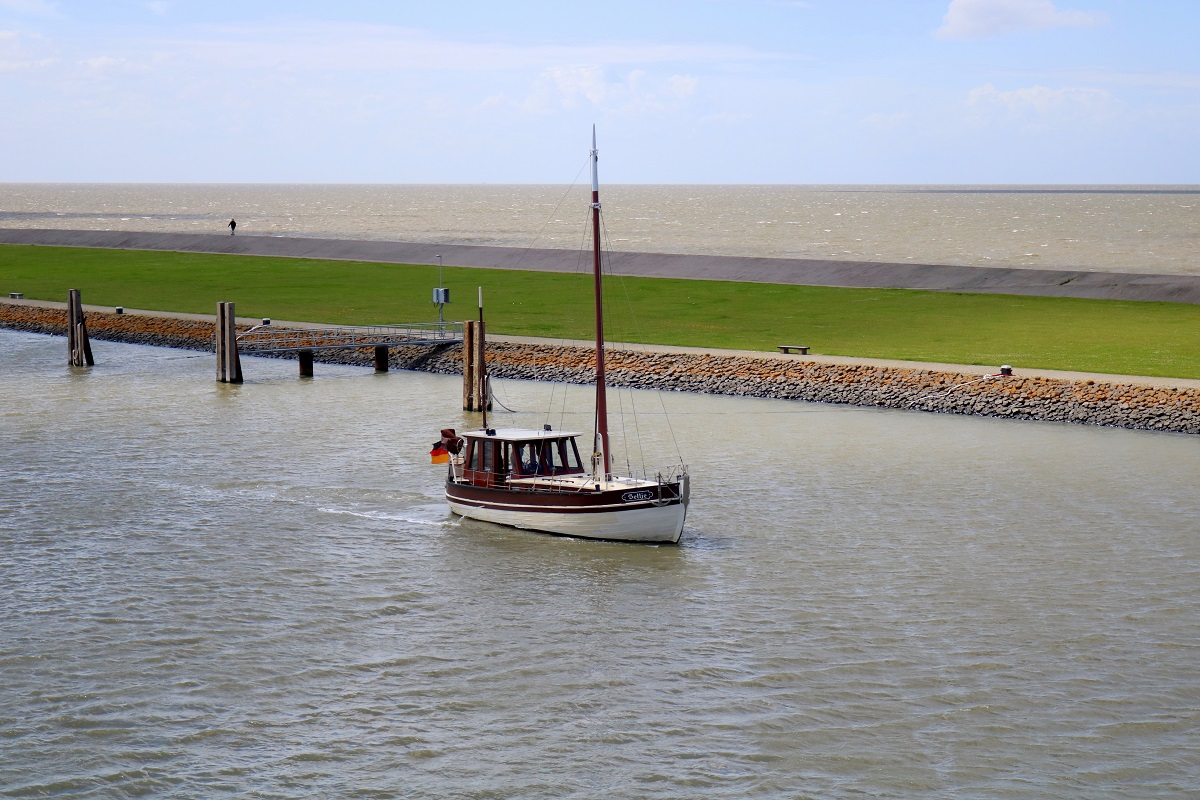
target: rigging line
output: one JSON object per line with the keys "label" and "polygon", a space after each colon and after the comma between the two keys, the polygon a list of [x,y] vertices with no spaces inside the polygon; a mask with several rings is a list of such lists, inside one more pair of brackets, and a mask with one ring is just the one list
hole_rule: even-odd
{"label": "rigging line", "polygon": [[[585,252],[590,255],[590,249],[588,245],[590,241],[590,217],[591,211],[590,206],[581,212],[584,219],[584,224],[581,229],[581,237],[580,244],[575,250],[575,275],[582,275],[585,271],[585,266],[590,270],[590,261],[585,262]],[[552,387],[547,406],[547,423],[553,419],[555,398],[558,390]],[[566,387],[561,391],[562,401],[559,426],[565,417],[568,400]],[[556,339],[559,346],[563,347],[567,346],[567,339],[565,333],[555,337],[549,337]]]}
{"label": "rigging line", "polygon": [[515,411],[507,406],[493,395],[492,396],[492,400],[503,409],[511,413],[524,413]]}
{"label": "rigging line", "polygon": [[[622,443],[627,471],[633,474],[630,456],[632,449],[629,442],[629,427],[626,423],[625,399],[628,394],[630,411],[633,421],[635,436],[639,444],[638,453],[644,475],[645,471],[645,454],[640,445],[640,429],[638,425],[636,403],[632,389],[613,385],[618,407],[618,418],[621,428]],[[605,217],[601,208],[600,219],[600,254],[601,260],[600,267],[601,275],[613,278],[612,265],[613,247],[608,231]],[[607,313],[611,308],[611,303],[606,303],[603,307]]]}
{"label": "rigging line", "polygon": [[[627,396],[634,432],[634,440],[638,443],[637,452],[643,476],[647,472],[645,450],[641,445],[642,439],[640,429],[640,421],[635,392],[633,387],[618,385],[614,387],[617,395],[621,415],[620,421],[627,465],[631,475],[633,473],[630,461],[630,454],[632,450],[629,444],[629,426],[626,420],[625,399]],[[613,277],[610,272],[609,278]]]}
{"label": "rigging line", "polygon": [[574,178],[564,191],[554,209],[525,248],[523,248],[513,268],[518,269],[528,253],[541,238],[546,228],[562,206],[570,192],[579,182],[580,175],[590,166],[590,154]]}
{"label": "rigging line", "polygon": [[522,412],[518,412],[510,408],[497,398],[494,386],[495,387],[499,387],[503,385],[494,381],[490,375],[486,379],[488,384],[489,396],[494,402],[500,405],[503,409],[512,413],[524,413]]}
{"label": "rigging line", "polygon": [[[597,265],[592,258],[594,251],[592,245],[592,209],[590,205],[582,214],[584,223],[581,229],[581,243],[576,252],[576,275],[590,274],[598,265],[603,275],[602,264],[603,248],[600,248],[601,264]],[[592,422],[593,426],[592,437],[592,452],[596,452],[599,436],[599,408],[593,404]],[[593,366],[595,372],[594,381],[598,386],[599,372],[599,352],[594,352],[595,360]],[[595,341],[595,331],[593,327],[591,339]],[[599,310],[603,313],[604,307],[602,303]],[[603,224],[601,214],[601,226]]]}
{"label": "rigging line", "polygon": [[[644,449],[641,445],[642,439],[640,431],[640,422],[636,407],[636,399],[633,393],[632,389],[627,389],[630,399],[630,404],[634,412],[632,416],[633,420],[634,433],[635,439],[638,443],[638,453],[643,475],[646,473],[646,466],[645,453]],[[622,419],[622,427],[623,432],[627,429]],[[627,445],[626,451],[627,463],[629,450]]]}
{"label": "rigging line", "polygon": [[[532,248],[543,236],[545,229],[556,216],[569,195],[579,182],[579,178],[591,164],[591,155],[589,154],[584,160],[577,174],[561,195],[557,204],[525,248],[521,251],[514,268],[519,268],[524,259]],[[547,404],[545,422],[550,424],[554,413],[555,391],[552,387]],[[563,417],[565,417],[566,399],[566,393],[564,389],[563,396]],[[560,339],[560,343],[566,340]]]}
{"label": "rigging line", "polygon": [[[579,246],[575,248],[575,276],[581,276],[589,274],[592,266],[590,257],[591,253],[590,243],[591,229],[591,210],[589,206],[579,211],[583,221],[579,230],[581,236]],[[562,406],[560,416],[560,426],[565,425],[566,417],[568,413],[569,385],[563,385],[562,390]],[[559,345],[566,347],[568,341],[565,336],[558,337]],[[594,331],[592,336],[584,337],[584,342],[594,337]],[[579,346],[578,340],[571,346]],[[595,421],[595,415],[593,410],[593,424]],[[590,313],[584,316],[591,317]]]}
{"label": "rigging line", "polygon": [[[636,438],[640,435],[637,426],[637,418],[635,402],[631,392],[622,391],[622,387],[616,386],[615,389],[623,448],[626,464],[627,473],[632,476],[633,472],[630,461],[630,454],[631,450],[629,442],[628,428],[626,424],[625,397],[628,393],[633,418]],[[639,440],[639,452],[640,450],[640,437]]]}
{"label": "rigging line", "polygon": [[[626,396],[628,395],[629,403],[633,419],[635,431],[635,439],[638,433],[636,406],[631,392],[620,385],[612,386],[616,399],[618,419],[627,474],[633,474],[630,458],[631,448],[629,438],[629,427],[626,421],[627,414],[626,409]],[[610,304],[606,304],[604,309],[608,310]],[[607,252],[602,246],[602,253]],[[602,230],[604,230],[602,217]],[[603,259],[602,261],[602,274],[603,272]]]}
{"label": "rigging line", "polygon": [[[609,276],[615,278],[624,298],[626,307],[629,311],[629,323],[635,338],[644,339],[640,321],[635,311],[629,292],[629,287],[623,276],[613,273],[611,267],[613,260],[610,256],[609,263],[610,267]],[[668,431],[678,458],[682,464],[681,450],[667,411],[661,389],[656,389],[655,393],[667,423]],[[602,234],[608,243],[608,253],[614,253],[603,213],[601,219]],[[650,353],[639,343],[633,343],[634,350],[643,354]],[[637,419],[635,414],[635,426],[637,426]],[[645,469],[643,453],[643,470]],[[640,428],[638,434],[640,436]]]}

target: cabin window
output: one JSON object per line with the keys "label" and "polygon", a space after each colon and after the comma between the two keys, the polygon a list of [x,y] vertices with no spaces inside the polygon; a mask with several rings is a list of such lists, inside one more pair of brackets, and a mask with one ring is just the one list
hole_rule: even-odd
{"label": "cabin window", "polygon": [[467,468],[478,472],[481,468],[480,460],[481,448],[476,440],[469,440],[468,445],[469,450],[466,458]]}
{"label": "cabin window", "polygon": [[582,473],[583,469],[575,439],[564,440],[564,448],[566,452],[566,456],[567,466],[570,471]]}
{"label": "cabin window", "polygon": [[545,441],[542,445],[541,452],[542,472],[554,474],[578,472],[582,471],[573,439],[554,439]]}
{"label": "cabin window", "polygon": [[514,443],[513,448],[513,466],[518,469],[522,475],[535,475],[542,472],[542,462],[539,443],[535,442],[528,442],[524,443]]}
{"label": "cabin window", "polygon": [[480,443],[482,446],[482,470],[486,472],[490,472],[494,471],[494,458],[495,454],[494,441],[487,440]]}
{"label": "cabin window", "polygon": [[556,474],[563,471],[559,448],[560,442],[557,440],[551,440],[542,442],[542,447],[541,456],[545,472],[552,474]]}

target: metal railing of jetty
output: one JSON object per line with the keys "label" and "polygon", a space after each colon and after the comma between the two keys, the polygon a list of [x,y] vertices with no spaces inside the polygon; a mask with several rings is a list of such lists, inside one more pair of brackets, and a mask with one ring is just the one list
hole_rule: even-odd
{"label": "metal railing of jetty", "polygon": [[463,322],[445,322],[441,323],[412,323],[385,325],[308,328],[283,328],[270,325],[259,325],[237,335],[237,349],[244,354],[289,352],[302,350],[343,349],[365,347],[448,344],[461,343],[463,339]]}

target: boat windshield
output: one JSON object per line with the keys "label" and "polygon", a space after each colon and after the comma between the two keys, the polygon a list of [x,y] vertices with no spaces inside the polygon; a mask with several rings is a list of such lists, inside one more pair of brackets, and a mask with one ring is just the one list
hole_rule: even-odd
{"label": "boat windshield", "polygon": [[574,439],[568,438],[511,443],[511,463],[514,472],[524,476],[551,475],[581,473],[583,469]]}

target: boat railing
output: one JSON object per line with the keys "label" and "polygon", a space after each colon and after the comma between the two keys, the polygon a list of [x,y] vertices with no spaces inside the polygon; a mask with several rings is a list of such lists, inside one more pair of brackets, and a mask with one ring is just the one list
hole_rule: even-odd
{"label": "boat railing", "polygon": [[648,468],[643,470],[640,476],[636,475],[630,476],[661,483],[674,483],[679,481],[682,477],[688,473],[687,465],[680,463],[656,469]]}
{"label": "boat railing", "polygon": [[[511,491],[542,492],[574,494],[591,490],[595,485],[595,478],[589,476],[588,480],[578,480],[581,476],[578,472],[565,477],[574,478],[569,481],[556,481],[553,475],[520,475],[473,471],[471,476],[467,476],[464,461],[460,455],[451,458],[449,473],[451,480],[482,488],[504,488]],[[655,482],[661,485],[677,483],[689,472],[685,464],[676,464],[653,471],[647,470],[640,476],[628,476],[636,479]]]}
{"label": "boat railing", "polygon": [[[534,475],[526,476],[488,472],[472,471],[469,477],[462,463],[452,460],[450,466],[450,479],[461,484],[483,488],[503,488],[510,491],[543,492],[574,494],[590,490],[595,485],[590,481],[579,481],[580,473],[574,473],[567,476]],[[575,479],[568,482],[555,480],[556,477],[569,477]]]}

